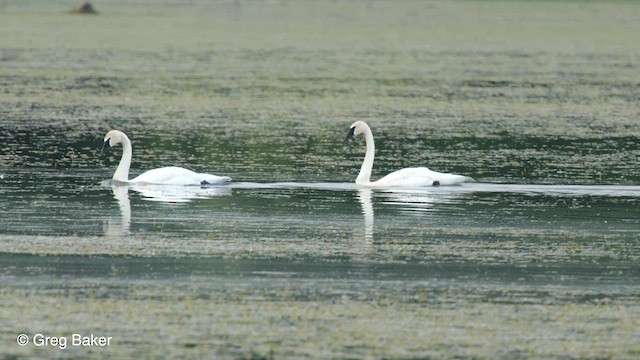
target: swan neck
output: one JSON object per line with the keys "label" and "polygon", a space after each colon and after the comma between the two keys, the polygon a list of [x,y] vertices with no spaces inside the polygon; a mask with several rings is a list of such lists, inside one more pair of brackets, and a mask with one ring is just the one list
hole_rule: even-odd
{"label": "swan neck", "polygon": [[121,159],[112,179],[117,181],[124,182],[128,182],[128,175],[132,159],[132,146],[130,140],[126,137],[122,140],[123,149],[123,153]]}
{"label": "swan neck", "polygon": [[363,134],[365,138],[366,147],[366,151],[364,160],[359,174],[356,180],[356,184],[367,185],[365,184],[370,184],[370,180],[372,169],[375,153],[375,148],[374,139],[371,131],[369,127],[366,127]]}

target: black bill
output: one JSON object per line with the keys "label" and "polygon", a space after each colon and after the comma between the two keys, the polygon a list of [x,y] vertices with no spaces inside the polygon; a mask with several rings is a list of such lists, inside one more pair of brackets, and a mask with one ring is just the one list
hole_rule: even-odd
{"label": "black bill", "polygon": [[101,152],[102,154],[110,152],[111,148],[110,142],[110,138],[104,142]]}
{"label": "black bill", "polygon": [[344,139],[345,143],[347,141],[355,138],[355,133],[354,135],[355,129],[355,127],[352,127],[349,132],[345,140]]}

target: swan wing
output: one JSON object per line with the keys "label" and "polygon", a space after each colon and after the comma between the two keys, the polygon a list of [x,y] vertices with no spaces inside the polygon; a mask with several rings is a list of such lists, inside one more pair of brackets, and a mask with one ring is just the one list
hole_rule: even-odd
{"label": "swan wing", "polygon": [[161,168],[153,169],[146,172],[131,180],[131,182],[137,183],[150,184],[177,185],[190,185],[223,184],[231,181],[231,178],[226,176],[220,176],[202,173],[197,173],[187,169],[179,167],[163,167]]}
{"label": "swan wing", "polygon": [[417,187],[437,185],[456,185],[472,179],[466,176],[448,173],[442,173],[431,170],[425,167],[416,167],[414,168],[404,168],[391,173],[377,181],[370,184],[374,186],[392,186],[413,187]]}

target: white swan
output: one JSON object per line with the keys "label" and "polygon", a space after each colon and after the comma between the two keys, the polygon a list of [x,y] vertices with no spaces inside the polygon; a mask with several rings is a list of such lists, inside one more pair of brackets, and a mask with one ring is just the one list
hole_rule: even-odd
{"label": "white swan", "polygon": [[364,121],[357,121],[352,124],[346,139],[352,139],[361,134],[365,136],[366,148],[365,157],[359,174],[354,183],[361,185],[379,187],[414,187],[444,185],[453,185],[462,183],[472,179],[466,176],[433,171],[425,167],[404,168],[391,173],[384,177],[376,181],[372,182],[370,180],[375,153],[374,139],[370,128]]}
{"label": "white swan", "polygon": [[123,153],[118,166],[112,178],[115,181],[125,183],[175,185],[209,185],[222,184],[230,182],[232,178],[225,176],[220,176],[203,173],[197,173],[187,169],[179,167],[164,167],[150,170],[129,181],[128,176],[132,158],[132,148],[131,143],[127,135],[120,131],[116,130],[111,130],[105,135],[104,139],[103,152],[118,144],[122,144],[123,148]]}

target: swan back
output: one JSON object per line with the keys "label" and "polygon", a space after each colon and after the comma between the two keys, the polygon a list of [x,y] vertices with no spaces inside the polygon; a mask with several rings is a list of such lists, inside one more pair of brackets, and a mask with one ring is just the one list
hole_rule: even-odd
{"label": "swan back", "polygon": [[220,176],[204,173],[198,173],[184,168],[171,166],[153,169],[146,172],[131,180],[132,183],[143,184],[179,185],[213,185],[224,184],[230,182],[231,178],[227,176]]}
{"label": "swan back", "polygon": [[385,187],[389,186],[406,187],[416,187],[445,185],[456,185],[471,180],[469,177],[461,175],[448,173],[442,173],[431,170],[425,167],[413,167],[409,168],[404,168],[393,172],[380,179],[369,184],[371,186],[380,186]]}

